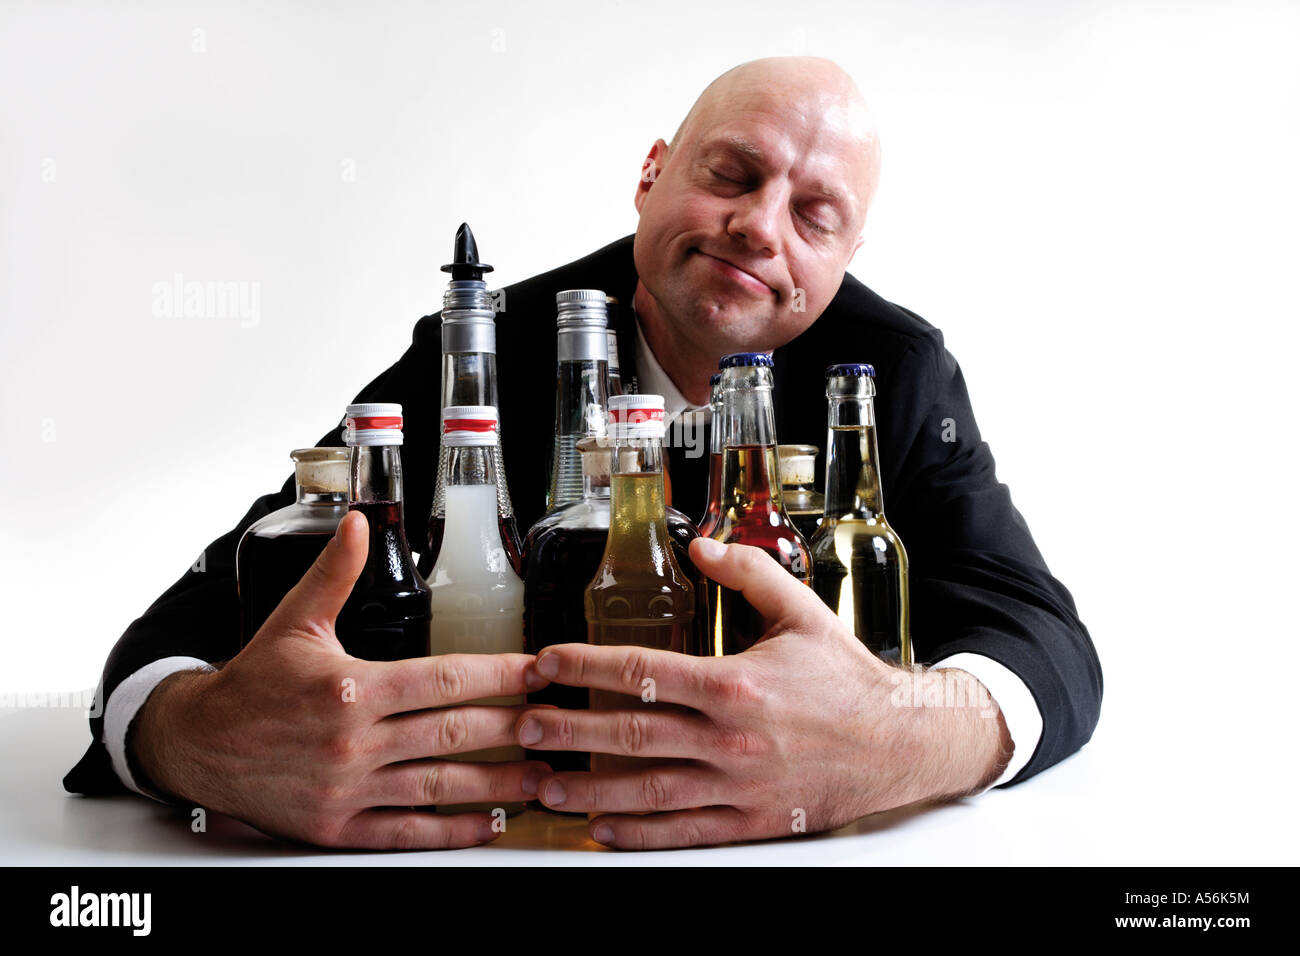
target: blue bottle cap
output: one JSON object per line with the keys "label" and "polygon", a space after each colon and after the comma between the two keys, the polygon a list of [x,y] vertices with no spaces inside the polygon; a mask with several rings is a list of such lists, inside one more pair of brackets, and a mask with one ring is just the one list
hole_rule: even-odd
{"label": "blue bottle cap", "polygon": [[735,353],[723,356],[719,362],[719,370],[737,367],[762,367],[773,368],[774,364],[770,355],[762,352],[744,352],[742,353]]}
{"label": "blue bottle cap", "polygon": [[872,365],[864,363],[850,363],[829,366],[825,372],[825,377],[858,376],[865,376],[874,378],[876,373]]}
{"label": "blue bottle cap", "polygon": [[716,386],[721,380],[721,372],[717,373],[712,373],[710,380],[710,387]]}

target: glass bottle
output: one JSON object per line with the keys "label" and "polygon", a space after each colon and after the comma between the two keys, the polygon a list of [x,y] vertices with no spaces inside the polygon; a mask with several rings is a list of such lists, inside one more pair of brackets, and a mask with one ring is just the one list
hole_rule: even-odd
{"label": "glass bottle", "polygon": [[402,405],[393,403],[361,403],[348,406],[343,437],[351,450],[349,469],[349,511],[361,511],[368,520],[369,543],[366,561],[336,621],[336,632],[345,651],[354,657],[369,660],[396,660],[427,656],[429,647],[430,591],[415,568],[404,527],[402,476],[400,449],[402,441]]}
{"label": "glass bottle", "polygon": [[815,462],[819,449],[811,445],[778,445],[778,457],[783,499],[787,512],[795,526],[808,541],[821,521],[824,509],[824,497],[815,490]]}
{"label": "glass bottle", "polygon": [[[653,394],[617,396],[610,399],[610,432],[613,444],[611,479],[611,520],[603,556],[584,594],[589,644],[601,646],[638,646],[691,654],[701,643],[694,637],[696,595],[695,586],[677,563],[667,525],[662,460],[663,398]],[[656,706],[653,683],[647,683],[636,696],[592,688],[589,707],[594,710],[625,710]],[[634,770],[656,761],[593,752],[590,763],[592,771]]]}
{"label": "glass bottle", "polygon": [[874,367],[866,364],[833,365],[826,371],[829,421],[825,516],[810,544],[814,566],[814,590],[868,648],[883,658],[909,666],[912,662],[909,615],[908,560],[902,541],[885,519],[874,416]]}
{"label": "glass bottle", "polygon": [[721,382],[721,373],[714,373],[710,379],[710,456],[708,476],[709,486],[706,510],[698,525],[701,536],[710,537],[721,519],[721,493],[723,446],[723,416]]}
{"label": "glass bottle", "polygon": [[[441,382],[441,407],[476,405],[499,406],[497,374],[494,298],[482,276],[494,268],[480,261],[474,237],[467,224],[461,224],[456,236],[453,262],[441,268],[453,276],[445,293],[441,321],[442,351]],[[446,519],[444,486],[448,451],[440,447],[437,476],[429,520],[426,547],[420,563],[420,573],[427,575],[432,566],[433,556],[438,553]],[[513,509],[507,485],[499,429],[493,454],[498,478],[497,492],[501,513],[513,518]],[[522,569],[522,546],[516,529],[514,539],[503,540],[502,545],[517,573]]]}
{"label": "glass bottle", "polygon": [[617,313],[619,301],[616,297],[606,296],[607,313],[608,317],[607,340],[607,392],[609,396],[619,395],[624,393],[621,376],[617,333],[613,325],[614,317]]}
{"label": "glass bottle", "polygon": [[237,585],[241,611],[241,647],[249,642],[279,603],[309,569],[329,542],[348,509],[348,473],[349,451],[345,448],[320,447],[293,450],[290,454],[295,466],[295,502],[254,522],[241,537],[236,553]]}
{"label": "glass bottle", "polygon": [[[766,353],[738,353],[724,356],[720,363],[723,412],[723,458],[720,519],[711,536],[717,541],[755,546],[765,550],[802,583],[811,583],[812,569],[807,544],[785,511],[780,486],[776,450],[775,417],[772,399],[773,361]],[[711,583],[709,587],[711,623],[712,655],[736,654],[749,648],[767,632],[762,616],[747,602],[742,592]]]}
{"label": "glass bottle", "polygon": [[[515,519],[500,512],[494,454],[498,428],[498,410],[490,406],[452,406],[443,410],[442,445],[450,450],[444,480],[447,518],[441,548],[428,579],[431,607],[430,654],[473,653],[523,653],[523,582],[514,570],[501,543],[505,535],[500,525]],[[511,745],[446,756],[442,759],[487,762],[523,761],[523,747]],[[499,806],[509,815],[522,811],[526,804],[491,802],[438,807],[440,812],[491,811]],[[511,706],[524,704],[523,694],[474,700],[475,705]]]}
{"label": "glass bottle", "polygon": [[557,293],[557,377],[555,427],[547,501],[548,511],[581,500],[583,490],[581,457],[575,445],[584,437],[604,434],[607,398],[607,373],[608,357],[606,295],[598,290],[568,290]]}

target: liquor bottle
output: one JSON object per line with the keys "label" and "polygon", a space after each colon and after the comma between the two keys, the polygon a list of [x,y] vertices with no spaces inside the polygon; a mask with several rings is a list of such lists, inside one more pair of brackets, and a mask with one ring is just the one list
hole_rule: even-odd
{"label": "liquor bottle", "polygon": [[[772,397],[773,361],[766,353],[738,353],[724,356],[720,362],[723,415],[723,457],[720,519],[711,536],[720,542],[746,544],[764,549],[802,583],[808,584],[813,573],[807,544],[785,511],[780,486],[776,450],[775,417]],[[764,635],[767,627],[761,615],[748,603],[740,591],[709,584],[712,655],[736,654],[749,648]]]}
{"label": "liquor bottle", "polygon": [[402,442],[402,405],[393,403],[361,403],[348,406],[343,437],[350,449],[349,478],[349,510],[362,512],[368,520],[369,542],[366,561],[336,621],[336,633],[346,653],[361,659],[390,661],[425,656],[429,653],[430,591],[416,570],[404,528],[403,495],[400,450]]}
{"label": "liquor bottle", "polygon": [[811,542],[814,567],[814,590],[868,648],[883,658],[907,665],[912,663],[909,616],[908,560],[902,541],[885,519],[874,416],[874,368],[865,364],[843,364],[827,368],[828,428],[825,515]]}
{"label": "liquor bottle", "polygon": [[[535,654],[554,644],[587,642],[584,592],[603,556],[610,527],[611,446],[607,437],[589,436],[576,443],[582,459],[583,499],[548,513],[531,528],[526,538],[524,635],[526,653]],[[697,615],[705,620],[706,581],[688,557],[689,542],[699,535],[693,523],[681,513],[667,507],[666,521],[677,564],[697,588]],[[587,689],[554,683],[527,695],[530,704],[547,704],[567,709],[587,709]],[[555,771],[587,770],[589,766],[587,753],[568,751],[528,751],[529,758],[546,761]]]}
{"label": "liquor bottle", "polygon": [[705,513],[698,524],[700,536],[710,537],[720,521],[721,513],[721,493],[723,446],[723,416],[721,382],[721,373],[714,373],[710,379],[710,456],[708,476],[708,497]]}
{"label": "liquor bottle", "polygon": [[[498,429],[498,410],[491,406],[451,406],[443,410],[442,445],[449,450],[444,481],[447,519],[440,549],[428,579],[431,606],[430,655],[458,653],[523,653],[523,582],[513,568],[502,545],[504,523],[513,523],[513,517],[500,513],[494,451]],[[524,760],[523,747],[503,746],[444,757],[462,761],[499,762]],[[522,811],[525,803],[495,803],[440,806],[438,812],[490,811],[499,806],[509,815]],[[524,704],[523,695],[476,699],[472,704],[508,706]]]}
{"label": "liquor bottle", "polygon": [[[445,293],[441,321],[442,353],[441,378],[441,407],[476,405],[499,407],[497,375],[495,314],[492,297],[482,276],[494,268],[480,261],[472,232],[467,224],[462,224],[456,235],[453,262],[442,267],[452,278]],[[430,514],[426,547],[420,562],[420,572],[426,576],[431,569],[434,555],[438,554],[446,519],[444,478],[449,450],[440,447],[436,482]],[[493,452],[498,479],[497,492],[501,514],[512,517],[514,513],[507,485],[499,430]],[[517,573],[522,570],[522,546],[516,529],[514,538],[501,542]]]}
{"label": "liquor bottle", "polygon": [[295,502],[261,518],[246,530],[239,543],[236,556],[237,586],[241,611],[241,647],[248,643],[287,593],[294,587],[315,561],[336,532],[338,523],[348,511],[348,448],[318,447],[294,450],[290,456],[295,465]]}
{"label": "liquor bottle", "polygon": [[607,338],[607,392],[609,396],[620,395],[624,393],[621,376],[617,333],[613,324],[619,305],[619,300],[611,296],[606,296],[606,302],[608,319]]}
{"label": "liquor bottle", "polygon": [[568,290],[557,293],[557,379],[554,438],[547,501],[548,511],[582,500],[582,460],[576,448],[577,441],[592,435],[603,435],[605,431],[608,357],[606,295],[599,290]]}
{"label": "liquor bottle", "polygon": [[793,523],[808,542],[823,518],[824,497],[815,490],[815,462],[819,449],[811,445],[778,445],[778,457],[783,501]]}
{"label": "liquor bottle", "polygon": [[[618,396],[610,398],[610,434],[613,446],[611,473],[611,519],[604,553],[583,597],[590,644],[600,646],[639,646],[689,654],[700,645],[694,636],[696,596],[695,586],[675,560],[666,520],[661,441],[664,431],[662,396],[645,394]],[[632,695],[597,689],[590,690],[590,707],[594,710],[629,710],[655,706],[654,684],[647,684]],[[655,761],[593,752],[590,769],[597,771],[637,769]]]}

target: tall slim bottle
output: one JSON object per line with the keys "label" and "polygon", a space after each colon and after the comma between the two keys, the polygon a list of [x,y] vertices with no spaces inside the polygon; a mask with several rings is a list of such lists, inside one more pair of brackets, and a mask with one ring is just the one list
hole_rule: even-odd
{"label": "tall slim bottle", "polygon": [[354,657],[370,660],[395,660],[427,656],[429,642],[430,592],[415,567],[404,528],[402,474],[400,452],[402,441],[402,405],[393,403],[363,403],[347,406],[343,438],[350,451],[349,478],[349,510],[362,512],[368,520],[369,542],[366,562],[336,620],[336,633],[345,651]]}
{"label": "tall slim bottle", "polygon": [[[723,415],[723,455],[720,519],[711,536],[725,543],[740,543],[764,549],[803,584],[811,583],[812,571],[808,546],[784,509],[779,478],[774,410],[772,397],[773,361],[766,353],[738,353],[724,356],[720,362]],[[711,651],[713,655],[736,654],[749,648],[766,633],[766,623],[738,591],[710,583]]]}
{"label": "tall slim bottle", "polygon": [[[612,515],[604,553],[584,597],[589,644],[605,646],[632,645],[691,654],[699,644],[694,635],[696,595],[694,584],[676,561],[666,520],[662,456],[663,398],[655,394],[614,396],[610,401],[610,432],[613,443],[611,482]],[[648,684],[631,695],[595,689],[589,691],[592,710],[636,710],[656,706],[653,684]],[[656,761],[595,753],[591,755],[592,771],[631,770]]]}
{"label": "tall slim bottle", "polygon": [[609,396],[620,395],[624,393],[621,376],[620,361],[618,353],[618,340],[616,330],[613,326],[613,320],[619,305],[619,300],[611,296],[606,296],[607,311],[609,319],[609,326],[607,330],[607,390]]}
{"label": "tall slim bottle", "polygon": [[585,437],[604,435],[607,398],[608,354],[606,296],[602,291],[581,289],[557,292],[557,378],[554,439],[546,507],[549,511],[582,500],[582,467],[576,443]]}
{"label": "tall slim bottle", "polygon": [[866,364],[833,365],[826,370],[829,426],[824,520],[810,541],[814,567],[814,590],[868,648],[881,657],[906,665],[912,664],[909,615],[908,560],[902,541],[885,519],[874,416],[874,367]]}
{"label": "tall slim bottle", "polygon": [[[498,477],[494,455],[498,426],[498,410],[490,406],[451,406],[443,410],[442,446],[449,450],[444,481],[447,518],[441,548],[428,579],[431,600],[430,655],[459,653],[486,654],[523,653],[523,584],[502,547],[502,525],[515,519],[501,513],[497,492]],[[463,761],[500,762],[524,760],[523,747],[504,746],[445,757]],[[438,807],[440,812],[490,811],[500,805],[508,815],[522,811],[524,804],[499,802]],[[472,704],[510,706],[524,703],[523,695],[477,699]]]}
{"label": "tall slim bottle", "polygon": [[[442,349],[441,382],[441,409],[451,406],[484,405],[499,406],[496,358],[495,314],[492,296],[482,276],[494,268],[480,261],[473,234],[467,224],[461,224],[456,236],[453,262],[441,268],[453,276],[445,293],[441,321]],[[437,475],[430,515],[426,547],[420,563],[420,573],[427,575],[432,566],[433,556],[438,554],[446,520],[445,479],[448,450],[440,447]],[[498,479],[497,494],[501,513],[512,518],[514,513],[507,485],[499,431],[493,452]],[[522,570],[522,547],[516,528],[513,539],[503,539],[502,545],[517,573]]]}
{"label": "tall slim bottle", "polygon": [[698,525],[701,536],[711,537],[721,518],[721,493],[723,446],[723,415],[721,381],[721,373],[714,373],[710,380],[710,456],[708,476],[709,483],[706,510]]}

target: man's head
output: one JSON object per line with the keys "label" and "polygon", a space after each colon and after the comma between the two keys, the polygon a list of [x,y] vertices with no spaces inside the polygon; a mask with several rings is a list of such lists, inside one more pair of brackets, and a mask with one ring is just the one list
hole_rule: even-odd
{"label": "man's head", "polygon": [[678,346],[694,348],[713,359],[726,352],[774,349],[799,335],[819,316],[836,293],[856,249],[879,174],[879,143],[871,115],[853,80],[833,62],[811,57],[783,57],[748,62],[722,75],[703,91],[669,145],[658,139],[646,160],[635,198],[640,217],[633,253],[642,286],[636,303]]}

